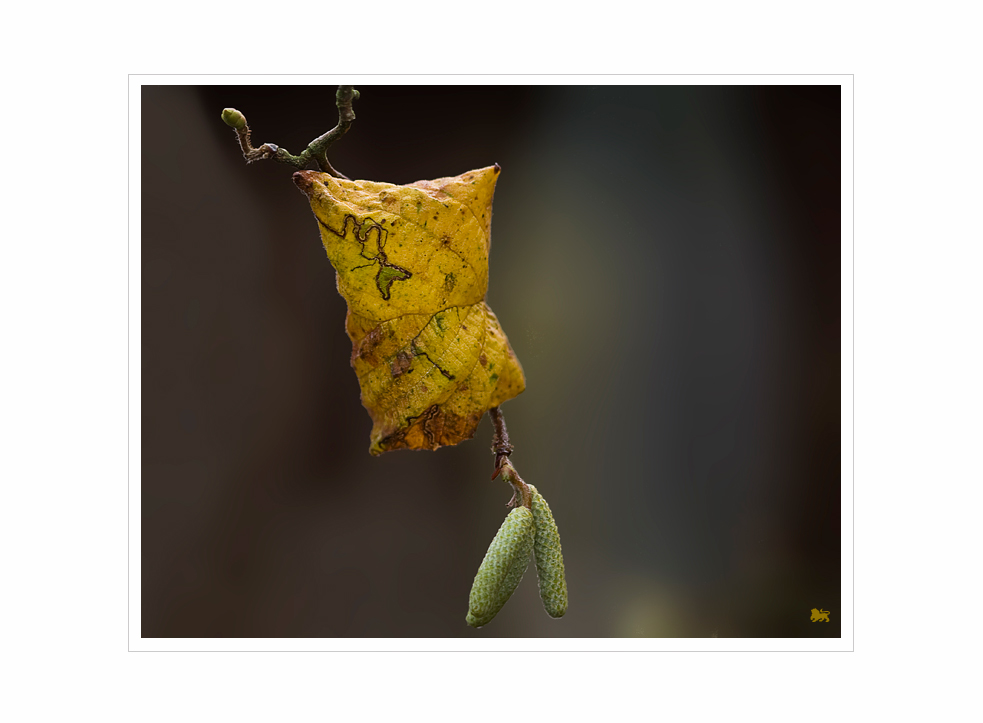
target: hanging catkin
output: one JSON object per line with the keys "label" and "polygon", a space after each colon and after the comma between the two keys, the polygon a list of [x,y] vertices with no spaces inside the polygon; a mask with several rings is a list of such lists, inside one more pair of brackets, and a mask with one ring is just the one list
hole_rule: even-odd
{"label": "hanging catkin", "polygon": [[566,612],[568,600],[564,565],[560,539],[557,527],[548,504],[534,486],[528,485],[532,495],[532,512],[535,526],[534,549],[540,595],[547,613],[554,618],[562,617]]}
{"label": "hanging catkin", "polygon": [[535,530],[532,511],[520,505],[509,513],[492,542],[476,574],[470,595],[467,622],[471,627],[481,627],[493,619],[512,595],[527,568],[534,544]]}

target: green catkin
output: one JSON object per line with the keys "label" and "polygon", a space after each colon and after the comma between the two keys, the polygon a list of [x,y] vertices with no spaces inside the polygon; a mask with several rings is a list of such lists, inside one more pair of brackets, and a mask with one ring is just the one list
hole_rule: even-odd
{"label": "green catkin", "polygon": [[541,599],[548,614],[554,618],[561,618],[567,610],[568,598],[560,538],[557,527],[547,503],[534,486],[528,485],[532,495],[532,511],[535,528],[534,549],[539,587]]}
{"label": "green catkin", "polygon": [[520,505],[509,513],[492,542],[475,577],[469,600],[469,610],[466,620],[471,627],[481,627],[493,619],[512,595],[528,566],[535,539],[535,529],[532,511]]}

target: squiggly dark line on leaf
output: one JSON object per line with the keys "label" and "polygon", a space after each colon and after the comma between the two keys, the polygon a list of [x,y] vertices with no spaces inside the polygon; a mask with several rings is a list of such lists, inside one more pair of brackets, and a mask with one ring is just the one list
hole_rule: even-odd
{"label": "squiggly dark line on leaf", "polygon": [[[392,282],[406,280],[412,277],[412,273],[406,269],[389,262],[387,256],[383,250],[388,237],[388,232],[384,227],[374,220],[368,217],[361,223],[351,214],[345,216],[341,232],[336,231],[318,218],[319,224],[333,234],[343,239],[347,237],[349,226],[348,221],[352,221],[352,230],[354,238],[362,246],[359,255],[366,259],[379,264],[379,269],[376,275],[376,285],[383,299],[389,301]],[[378,251],[374,257],[365,255],[366,244],[372,231],[376,231]],[[353,269],[363,268],[373,264],[367,264]]]}

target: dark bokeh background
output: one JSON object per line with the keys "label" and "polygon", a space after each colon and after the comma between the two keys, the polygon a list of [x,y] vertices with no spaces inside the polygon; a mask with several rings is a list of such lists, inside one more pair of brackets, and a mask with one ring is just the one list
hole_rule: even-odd
{"label": "dark bokeh background", "polygon": [[[296,153],[336,122],[333,87],[147,87],[142,91],[142,633],[144,637],[544,636],[831,637],[840,635],[840,88],[832,87],[361,87],[355,125],[329,156],[348,176],[403,184],[499,163],[488,298],[526,371],[527,391],[504,406],[519,471],[548,498],[563,536],[570,600],[568,616],[554,622],[540,608],[533,568],[497,619],[477,632],[464,623],[471,580],[505,513],[510,491],[502,481],[491,482],[490,426],[486,416],[475,439],[447,450],[367,455],[370,418],[361,406],[344,327],[345,308],[305,198],[291,183],[292,168],[268,161],[247,166],[219,112],[230,105],[247,114],[257,143],[274,142]],[[809,622],[813,606],[831,610],[831,624]]]}

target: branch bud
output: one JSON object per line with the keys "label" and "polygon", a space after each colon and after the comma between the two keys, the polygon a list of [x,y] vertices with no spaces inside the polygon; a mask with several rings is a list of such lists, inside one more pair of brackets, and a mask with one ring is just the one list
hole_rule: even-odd
{"label": "branch bud", "polygon": [[233,108],[225,108],[222,113],[222,120],[228,125],[236,130],[240,130],[246,127],[246,120],[244,115],[239,111]]}

